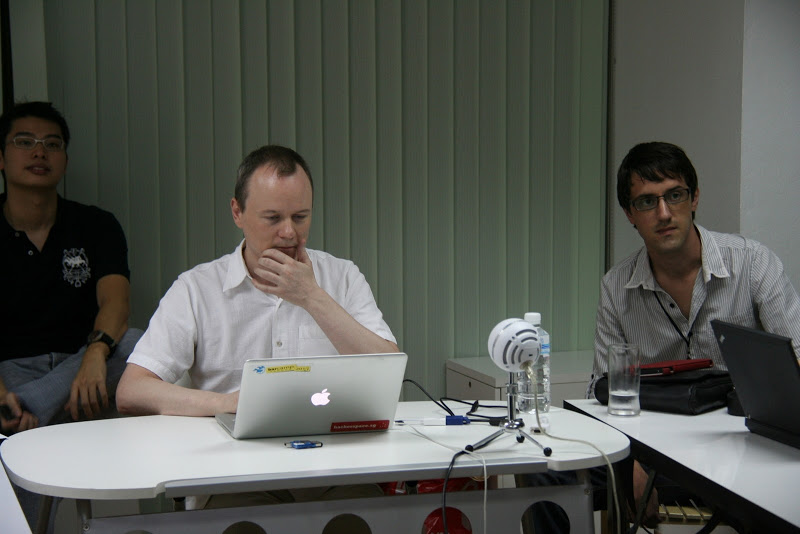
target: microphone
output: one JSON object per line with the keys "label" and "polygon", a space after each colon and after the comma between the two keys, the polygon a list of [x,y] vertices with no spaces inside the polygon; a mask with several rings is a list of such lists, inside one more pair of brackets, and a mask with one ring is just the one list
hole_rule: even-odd
{"label": "microphone", "polygon": [[[540,356],[540,341],[538,332],[532,324],[522,319],[516,318],[510,318],[502,321],[495,326],[488,337],[488,350],[491,358],[497,366],[509,373],[509,383],[507,387],[508,405],[508,416],[501,430],[466,449],[470,451],[483,447],[504,432],[518,432],[517,441],[521,443],[526,438],[541,448],[545,456],[549,457],[552,453],[552,448],[544,446],[534,438],[522,430],[523,420],[516,417],[516,389],[514,373],[522,371],[527,371],[536,363]],[[536,414],[537,426],[542,429],[537,408]]]}
{"label": "microphone", "polygon": [[496,365],[507,372],[518,372],[534,364],[540,356],[540,346],[538,333],[532,324],[518,318],[510,318],[502,321],[496,325],[489,335],[488,342],[489,355]]}

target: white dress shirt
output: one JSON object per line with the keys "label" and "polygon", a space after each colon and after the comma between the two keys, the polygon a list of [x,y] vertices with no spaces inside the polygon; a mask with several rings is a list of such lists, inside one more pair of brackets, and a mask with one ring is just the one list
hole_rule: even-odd
{"label": "white dress shirt", "polygon": [[[337,354],[335,348],[307,311],[275,296],[263,293],[252,284],[242,254],[243,241],[232,253],[182,273],[162,299],[147,329],[128,361],[150,370],[164,380],[174,384],[187,371],[195,388],[228,394],[239,389],[243,364],[249,358],[280,358]],[[353,262],[337,258],[322,251],[307,249],[317,283],[359,323],[382,338],[396,343],[395,337],[382,317],[366,279]]]}

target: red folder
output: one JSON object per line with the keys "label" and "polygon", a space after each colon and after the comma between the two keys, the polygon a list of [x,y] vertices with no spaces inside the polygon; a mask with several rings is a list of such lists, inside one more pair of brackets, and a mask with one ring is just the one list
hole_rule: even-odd
{"label": "red folder", "polygon": [[641,365],[641,376],[666,376],[681,372],[712,367],[714,362],[710,359],[684,359],[680,360],[674,360],[664,361],[648,364]]}

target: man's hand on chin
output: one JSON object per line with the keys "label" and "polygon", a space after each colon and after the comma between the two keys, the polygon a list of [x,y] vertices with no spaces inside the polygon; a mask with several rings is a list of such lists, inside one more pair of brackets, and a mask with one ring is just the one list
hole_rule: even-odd
{"label": "man's hand on chin", "polygon": [[315,291],[319,290],[314,274],[312,263],[305,249],[305,240],[297,247],[296,260],[290,257],[277,248],[268,249],[263,252],[253,273],[253,284],[260,290],[266,293],[274,295],[296,305],[303,307],[307,300],[312,297]]}

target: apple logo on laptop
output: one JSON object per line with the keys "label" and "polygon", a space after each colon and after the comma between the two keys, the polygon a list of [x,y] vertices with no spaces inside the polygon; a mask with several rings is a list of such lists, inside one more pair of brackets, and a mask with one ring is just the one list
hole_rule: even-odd
{"label": "apple logo on laptop", "polygon": [[322,392],[316,393],[311,396],[311,401],[313,405],[318,406],[322,406],[327,405],[330,401],[329,397],[330,393],[328,391],[326,387]]}

